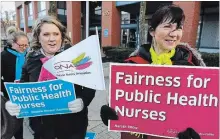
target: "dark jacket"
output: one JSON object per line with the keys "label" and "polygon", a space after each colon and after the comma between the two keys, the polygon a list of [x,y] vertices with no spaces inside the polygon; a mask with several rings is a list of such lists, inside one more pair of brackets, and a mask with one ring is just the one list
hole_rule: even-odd
{"label": "dark jacket", "polygon": [[[49,134],[55,134],[61,136],[65,135],[66,136],[70,136],[74,134],[84,132],[88,125],[88,110],[87,106],[90,104],[93,99],[95,95],[95,90],[80,86],[81,85],[75,85],[75,87],[76,97],[82,99],[84,104],[84,108],[81,112],[68,114],[59,115],[43,116],[30,118],[30,122],[32,129],[36,132],[34,133],[42,135]],[[38,80],[42,65],[42,63],[39,59],[44,57],[43,53],[42,55],[39,49],[34,51],[30,51],[28,55],[24,66],[22,72],[21,82],[37,82]],[[69,47],[69,46],[65,46],[64,49],[70,48]]]}
{"label": "dark jacket", "polygon": [[9,52],[7,49],[10,49],[15,51],[17,51],[13,49],[8,46],[3,49],[5,50],[1,52],[1,90],[4,94],[5,98],[9,99],[9,98],[4,85],[4,82],[14,82],[15,78],[16,66],[16,56]]}
{"label": "dark jacket", "polygon": [[11,139],[16,133],[20,128],[23,128],[23,121],[22,119],[18,119],[14,116],[11,116],[7,111],[5,108],[5,103],[9,100],[5,98],[6,97],[1,96],[1,139]]}
{"label": "dark jacket", "polygon": [[[175,53],[173,57],[171,59],[173,65],[177,65],[192,66],[205,66],[205,64],[202,59],[200,54],[194,49],[189,46],[188,44],[184,44],[182,43],[176,47]],[[150,50],[151,45],[142,45],[141,47],[133,52],[128,59],[124,60],[129,63],[142,64],[151,64],[152,62],[151,55],[149,50]],[[136,139],[140,138],[147,139],[167,139],[165,138],[157,137],[144,135],[140,135],[136,134],[132,135],[129,133],[123,133],[122,131],[121,135],[121,139]]]}
{"label": "dark jacket", "polygon": [[12,49],[10,50],[17,51],[14,49],[10,47],[12,46],[8,46],[4,48],[4,49],[1,53],[1,91],[3,92],[4,96],[5,97],[1,96],[1,130],[2,128],[1,137],[3,139],[11,139],[19,129],[20,127],[23,128],[22,123],[23,125],[23,121],[22,119],[18,119],[14,116],[12,116],[6,111],[5,106],[6,101],[10,100],[9,99],[9,97],[6,91],[6,89],[4,85],[4,82],[14,82],[15,78],[16,66],[16,56],[8,51],[7,49]]}
{"label": "dark jacket", "polygon": [[[182,65],[187,66],[185,65],[192,66],[206,66],[202,59],[200,54],[194,49],[192,48],[187,44],[181,43],[183,44],[178,45],[175,50],[175,53],[173,57],[171,57],[172,65]],[[152,62],[150,51],[150,49],[151,45],[147,44],[143,45],[138,49],[133,52],[128,59],[125,60],[126,62],[140,64],[144,64],[136,61],[137,58],[141,58],[142,59],[146,62],[145,64],[151,64]]]}

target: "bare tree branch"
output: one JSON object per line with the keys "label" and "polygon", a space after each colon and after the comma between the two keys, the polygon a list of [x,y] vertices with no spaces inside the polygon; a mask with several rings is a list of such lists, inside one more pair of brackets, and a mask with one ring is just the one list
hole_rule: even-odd
{"label": "bare tree branch", "polygon": [[57,1],[51,1],[49,2],[50,6],[50,9],[48,10],[48,14],[52,16],[57,17]]}
{"label": "bare tree branch", "polygon": [[146,8],[147,2],[146,1],[142,1],[140,2],[140,6],[139,21],[139,46],[140,46],[145,43],[146,43],[146,38],[145,29],[146,31],[145,24],[145,18]]}
{"label": "bare tree branch", "polygon": [[[7,34],[6,31],[8,27],[14,25],[13,20],[13,16],[15,13],[16,12],[11,10],[9,11],[1,11],[1,18],[0,16],[1,20],[1,28],[4,32],[4,33],[7,38]],[[1,6],[2,8],[2,5]]]}

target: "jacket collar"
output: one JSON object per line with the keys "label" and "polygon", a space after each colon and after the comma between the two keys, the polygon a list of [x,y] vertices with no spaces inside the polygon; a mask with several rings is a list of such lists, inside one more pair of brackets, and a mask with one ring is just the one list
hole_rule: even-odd
{"label": "jacket collar", "polygon": [[[193,63],[194,65],[199,66],[205,66],[205,64],[202,58],[200,53],[186,43],[180,43],[176,48],[176,52],[174,56],[170,59],[173,61],[188,61]],[[149,51],[151,46],[150,44],[145,44],[143,45],[137,49],[132,53],[131,53],[129,57],[135,56],[139,56],[143,58],[149,62],[149,63],[153,63],[152,62],[151,56]]]}
{"label": "jacket collar", "polygon": [[[40,60],[40,59],[45,57],[42,53],[40,49],[41,48],[35,49],[31,48],[27,55],[27,57],[33,60]],[[69,44],[68,44],[61,46],[61,47],[59,51],[55,53],[55,55],[60,54],[58,53],[62,52],[67,49],[71,47],[71,45]]]}

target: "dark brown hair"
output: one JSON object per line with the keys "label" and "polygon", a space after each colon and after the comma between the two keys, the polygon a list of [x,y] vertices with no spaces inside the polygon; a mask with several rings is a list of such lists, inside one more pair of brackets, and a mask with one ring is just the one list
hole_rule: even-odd
{"label": "dark brown hair", "polygon": [[179,7],[175,5],[164,5],[160,7],[159,8],[153,15],[150,23],[150,31],[151,31],[155,30],[158,25],[164,22],[168,22],[167,21],[170,23],[177,23],[177,28],[178,28],[183,25],[183,24],[185,20],[185,16],[183,10]]}

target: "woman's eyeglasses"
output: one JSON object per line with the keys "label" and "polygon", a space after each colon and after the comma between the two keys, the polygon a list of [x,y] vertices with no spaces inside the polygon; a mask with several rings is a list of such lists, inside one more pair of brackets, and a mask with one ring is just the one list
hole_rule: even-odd
{"label": "woman's eyeglasses", "polygon": [[29,44],[18,44],[17,42],[13,42],[16,43],[19,47],[24,48],[30,47],[29,46]]}

